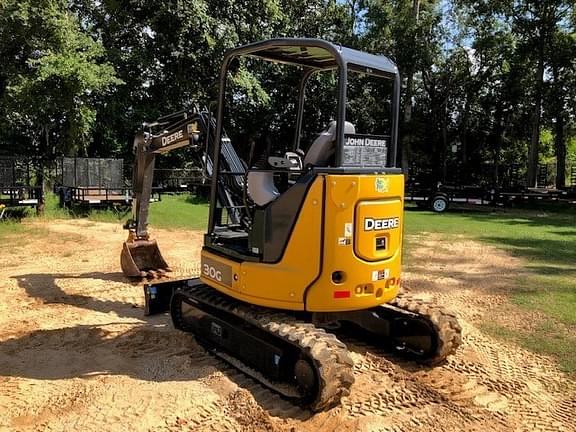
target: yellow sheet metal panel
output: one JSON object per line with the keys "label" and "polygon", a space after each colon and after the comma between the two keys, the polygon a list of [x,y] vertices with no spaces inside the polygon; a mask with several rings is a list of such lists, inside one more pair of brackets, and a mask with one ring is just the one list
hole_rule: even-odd
{"label": "yellow sheet metal panel", "polygon": [[355,252],[358,257],[368,261],[379,261],[388,260],[401,252],[400,245],[402,234],[400,224],[400,216],[403,211],[402,200],[398,197],[390,197],[371,201],[360,201],[356,207],[354,246]]}
{"label": "yellow sheet metal panel", "polygon": [[247,261],[239,263],[202,251],[203,260],[202,265],[208,263],[207,272],[211,271],[211,267],[217,267],[211,273],[218,272],[219,266],[214,264],[214,260],[231,267],[233,272],[231,285],[226,284],[226,271],[219,272],[220,280],[204,273],[201,278],[204,282],[225,293],[238,299],[258,305],[276,308],[294,310],[304,310],[304,290],[317,278],[320,272],[322,210],[323,204],[323,186],[324,178],[320,175],[310,187],[301,210],[289,239],[286,249],[280,261],[275,264],[256,263]]}
{"label": "yellow sheet metal panel", "polygon": [[[324,221],[324,241],[322,271],[321,276],[308,291],[306,301],[306,309],[310,311],[339,311],[369,308],[389,301],[396,296],[400,285],[404,180],[402,175],[331,175],[326,177],[326,199]],[[386,238],[384,248],[377,248],[376,239]],[[365,219],[373,219],[366,223]]]}

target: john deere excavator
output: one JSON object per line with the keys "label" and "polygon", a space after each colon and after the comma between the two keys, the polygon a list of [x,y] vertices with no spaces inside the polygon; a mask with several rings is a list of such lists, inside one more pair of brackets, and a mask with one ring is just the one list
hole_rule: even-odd
{"label": "john deere excavator", "polygon": [[[191,333],[207,349],[286,398],[316,411],[331,408],[349,393],[353,380],[353,363],[346,346],[337,336],[342,329],[353,329],[353,337],[364,338],[432,366],[445,360],[461,344],[461,329],[455,317],[441,307],[400,293],[403,220],[404,178],[396,166],[400,81],[398,70],[391,60],[315,39],[273,39],[236,48],[225,55],[221,72],[217,115],[213,119],[207,111],[178,114],[148,126],[149,132],[136,137],[134,218],[126,227],[131,231],[122,253],[122,269],[127,276],[154,276],[169,269],[155,242],[149,239],[146,227],[154,155],[186,145],[192,145],[211,182],[209,221],[201,254],[201,273],[198,278],[151,282],[145,286],[146,314],[170,311],[174,327]],[[224,133],[225,116],[232,112],[227,105],[244,102],[230,82],[239,64],[245,67],[261,61],[292,66],[291,78],[300,73],[293,138],[288,145],[280,139],[268,140],[268,146],[255,146],[239,138],[232,142]],[[303,125],[308,123],[305,93],[313,76],[332,73],[335,84],[334,117],[315,138],[303,143]],[[351,91],[367,92],[372,87],[350,83],[359,75],[390,85],[390,98],[374,105],[388,112],[380,124],[354,115]]]}

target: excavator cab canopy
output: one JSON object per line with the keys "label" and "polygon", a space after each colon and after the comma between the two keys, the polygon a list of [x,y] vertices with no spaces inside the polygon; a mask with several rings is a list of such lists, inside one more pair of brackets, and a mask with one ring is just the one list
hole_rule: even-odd
{"label": "excavator cab canopy", "polygon": [[[216,205],[223,184],[230,183],[240,173],[227,171],[221,167],[221,147],[232,144],[236,151],[245,158],[247,170],[244,180],[244,206],[251,199],[257,210],[277,204],[281,195],[289,189],[309,182],[312,177],[321,172],[360,174],[401,172],[396,166],[400,84],[400,77],[396,65],[387,57],[365,53],[318,39],[300,38],[282,38],[253,43],[230,50],[225,54],[221,71],[213,155],[214,171],[211,187],[211,207],[205,244],[208,248],[237,258],[269,261],[278,260],[288,240],[290,229],[297,215],[298,202],[293,203],[293,213],[275,217],[286,221],[286,235],[280,233],[281,227],[267,227],[276,230],[279,240],[276,253],[263,258],[251,256],[252,246],[236,246],[244,244],[243,237],[222,220],[222,209]],[[241,147],[251,147],[248,142],[234,142],[234,121],[225,124],[230,140],[224,132],[225,117],[228,113],[227,103],[244,103],[247,99],[237,94],[229,95],[231,78],[242,65],[257,63],[251,60],[256,60],[295,67],[287,73],[292,78],[301,76],[299,85],[293,87],[297,96],[296,102],[279,100],[276,106],[296,107],[292,151],[298,155],[299,161],[293,164],[287,152],[285,157],[257,154],[246,158]],[[311,105],[305,96],[307,85],[313,76],[323,72],[331,73],[334,77],[336,97],[330,107],[333,111],[329,123],[304,153],[301,148],[305,106]],[[353,92],[364,93],[364,82],[354,80],[357,76],[373,78],[379,82],[385,81],[390,88],[387,100],[378,101],[379,95],[371,99],[371,105],[386,115],[383,121],[371,119],[372,124],[385,123],[385,128],[377,127],[371,132],[365,127],[356,128],[350,115],[354,104],[356,121],[366,125],[363,106],[348,96]],[[286,175],[287,170],[292,181],[286,181],[284,191],[278,191],[275,184],[279,176]],[[268,147],[280,145],[275,139],[268,139]],[[254,231],[257,220],[248,225],[248,231]],[[272,87],[270,95],[278,98],[279,93]],[[263,121],[265,128],[269,124]]]}
{"label": "excavator cab canopy", "polygon": [[274,62],[300,65],[321,70],[338,68],[345,64],[366,73],[366,67],[372,70],[368,73],[380,73],[394,77],[399,73],[395,64],[385,56],[379,56],[334,44],[320,39],[298,38],[288,38],[286,39],[274,39],[255,43],[236,48],[228,52],[227,56],[250,55]]}
{"label": "excavator cab canopy", "polygon": [[370,172],[375,167],[382,167],[382,159],[360,164],[347,158],[345,146],[347,97],[349,78],[353,73],[375,76],[391,80],[393,84],[391,107],[391,126],[388,134],[385,138],[386,156],[385,167],[395,167],[396,162],[400,88],[400,75],[397,67],[388,57],[371,54],[334,44],[325,40],[308,38],[282,38],[253,43],[230,50],[225,55],[221,71],[219,105],[217,120],[216,143],[220,142],[224,113],[227,75],[237,59],[243,57],[255,58],[275,63],[302,66],[305,70],[298,91],[298,107],[294,149],[298,148],[301,133],[306,84],[314,73],[325,71],[336,71],[338,80],[337,112],[334,119],[336,123],[336,156],[335,167],[353,166],[357,167],[368,166]]}

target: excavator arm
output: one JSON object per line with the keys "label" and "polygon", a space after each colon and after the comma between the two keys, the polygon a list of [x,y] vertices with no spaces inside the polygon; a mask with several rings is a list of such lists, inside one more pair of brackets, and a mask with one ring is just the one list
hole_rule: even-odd
{"label": "excavator arm", "polygon": [[[198,145],[200,137],[197,119],[188,117],[188,113],[177,113],[180,119],[172,124],[161,132],[155,135],[150,132],[140,132],[136,134],[134,141],[135,160],[133,174],[133,196],[132,217],[127,224],[128,229],[134,230],[137,239],[148,238],[147,226],[149,205],[152,191],[153,177],[156,156],[189,145]],[[145,127],[153,128],[161,125],[164,118],[150,124],[144,123]]]}
{"label": "excavator arm", "polygon": [[[156,241],[150,238],[148,230],[148,218],[156,156],[187,146],[194,148],[194,163],[201,166],[206,177],[212,177],[213,140],[214,122],[207,110],[192,112],[182,111],[160,118],[152,123],[144,123],[142,128],[147,130],[136,133],[134,141],[135,160],[133,170],[133,196],[131,217],[123,227],[129,230],[128,240],[124,242],[121,257],[121,266],[124,274],[128,277],[154,277],[162,275],[171,270],[160,251]],[[243,199],[244,176],[240,174],[245,170],[245,166],[230,144],[228,137],[222,137],[221,158],[230,170],[241,173],[229,182],[221,181],[218,190],[218,203],[221,208],[226,208],[229,217],[236,223],[241,224],[244,218]]]}
{"label": "excavator arm", "polygon": [[[160,251],[156,241],[149,238],[148,227],[148,219],[153,180],[155,161],[157,155],[190,145],[198,145],[200,136],[196,115],[191,116],[186,112],[179,112],[159,119],[153,123],[147,123],[143,125],[148,131],[141,131],[136,134],[134,141],[135,160],[133,170],[133,189],[132,216],[123,227],[129,230],[128,240],[124,242],[121,257],[121,266],[125,275],[129,277],[154,277],[165,273],[170,270]],[[160,132],[152,133],[160,127]]]}

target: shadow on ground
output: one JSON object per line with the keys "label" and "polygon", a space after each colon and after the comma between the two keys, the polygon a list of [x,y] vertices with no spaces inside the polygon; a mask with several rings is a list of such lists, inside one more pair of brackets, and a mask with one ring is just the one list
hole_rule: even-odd
{"label": "shadow on ground", "polygon": [[217,358],[211,356],[189,335],[172,328],[167,315],[160,318],[155,317],[148,319],[146,324],[123,331],[116,330],[115,326],[122,323],[112,323],[105,325],[84,325],[52,330],[38,330],[24,336],[0,342],[0,376],[28,378],[42,380],[57,380],[77,378],[92,378],[96,376],[129,376],[139,380],[158,382],[179,382],[197,380],[208,377],[218,370],[238,386],[249,391],[260,406],[272,415],[283,418],[305,420],[311,417],[313,413],[295,408],[291,403],[265,389],[259,384]]}
{"label": "shadow on ground", "polygon": [[[29,296],[40,300],[45,304],[62,304],[74,306],[105,313],[114,312],[121,316],[133,318],[140,318],[143,314],[141,309],[136,309],[138,305],[115,300],[106,300],[97,298],[87,295],[75,293],[71,294],[67,293],[57,284],[57,280],[62,279],[72,279],[83,280],[90,279],[124,283],[129,283],[133,285],[135,290],[139,283],[130,281],[124,277],[122,273],[118,272],[110,273],[94,272],[79,274],[63,274],[59,273],[53,274],[48,273],[26,274],[11,277],[17,280],[18,286],[26,291]],[[113,286],[108,290],[100,290],[99,293],[105,294],[110,291],[116,290],[117,286]],[[118,297],[114,295],[110,297]]]}
{"label": "shadow on ground", "polygon": [[[192,335],[174,329],[168,313],[145,317],[141,307],[119,299],[104,300],[86,295],[66,293],[56,282],[62,279],[96,279],[115,282],[128,282],[122,273],[106,273],[95,272],[80,274],[29,274],[14,276],[20,286],[32,297],[42,300],[45,305],[66,305],[75,306],[103,313],[112,313],[121,318],[134,318],[134,321],[109,322],[101,325],[76,325],[72,327],[35,331],[8,339],[0,342],[0,376],[52,380],[106,376],[125,375],[141,380],[158,382],[199,380],[220,371],[235,384],[250,391],[258,404],[265,410],[280,418],[304,420],[312,416],[311,412],[304,410],[293,410],[293,405],[267,390],[223,361],[211,356],[197,343]],[[105,297],[109,291],[95,291]]]}
{"label": "shadow on ground", "polygon": [[463,212],[461,216],[480,222],[496,222],[500,224],[513,225],[522,225],[536,227],[555,227],[564,228],[576,225],[576,215],[574,211],[558,212],[557,211],[551,212],[533,210],[519,211],[512,209],[496,210],[490,213],[482,212]]}
{"label": "shadow on ground", "polygon": [[574,265],[576,262],[576,248],[573,240],[569,241],[548,239],[522,238],[516,238],[500,236],[485,236],[483,239],[495,245],[504,245],[512,254],[530,259],[564,264]]}

